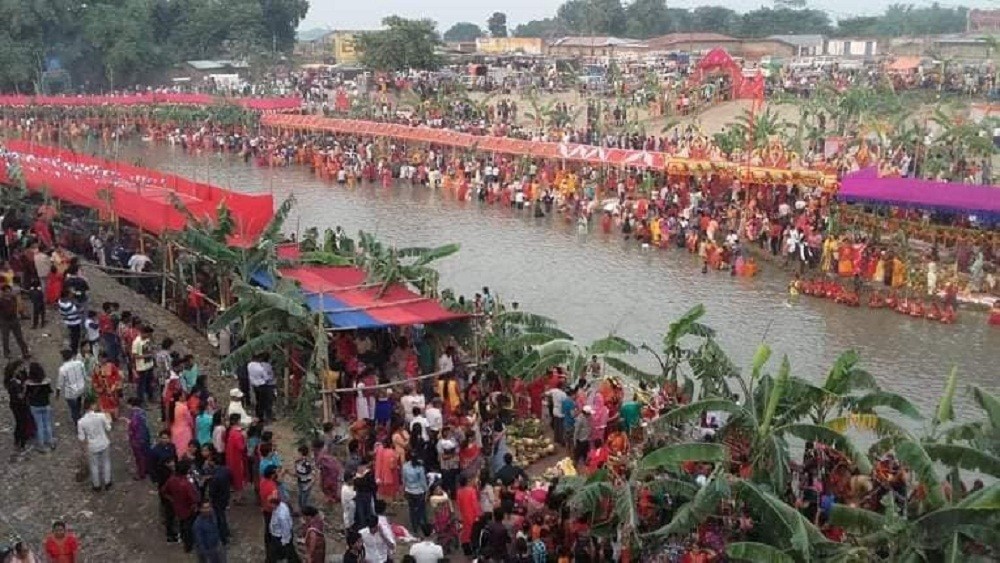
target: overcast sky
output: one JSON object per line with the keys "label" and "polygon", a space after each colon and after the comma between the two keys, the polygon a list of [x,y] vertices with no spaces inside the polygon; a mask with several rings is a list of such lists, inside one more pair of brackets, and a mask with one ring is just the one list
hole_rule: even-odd
{"label": "overcast sky", "polygon": [[[553,16],[564,0],[504,0],[498,1],[466,0],[310,0],[311,8],[300,29],[305,30],[315,28],[346,29],[372,29],[378,27],[383,17],[396,14],[406,17],[428,17],[438,22],[439,30],[443,32],[455,22],[470,21],[485,27],[486,20],[493,11],[502,11],[507,14],[510,27],[532,20]],[[810,0],[810,6],[821,7],[829,11],[834,19],[859,15],[881,14],[888,5],[895,3],[911,3],[918,6],[930,6],[930,0],[840,0],[833,8],[832,3]],[[724,5],[739,11],[744,11],[774,4],[757,0],[721,0],[710,2],[691,0],[668,0],[668,6],[689,8],[701,5]],[[998,7],[996,0],[979,0],[955,1],[943,0],[938,3],[944,6]],[[631,0],[622,0],[626,4]]]}

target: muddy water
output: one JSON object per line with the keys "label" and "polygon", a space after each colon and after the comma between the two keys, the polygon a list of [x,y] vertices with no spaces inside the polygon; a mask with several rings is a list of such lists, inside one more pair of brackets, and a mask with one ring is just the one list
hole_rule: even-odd
{"label": "muddy water", "polygon": [[170,147],[127,149],[127,159],[141,158],[143,164],[250,193],[273,192],[276,202],[293,192],[299,201],[286,230],[342,226],[351,234],[362,228],[400,245],[432,245],[461,242],[462,252],[438,263],[443,285],[470,296],[484,285],[507,300],[517,300],[528,310],[551,316],[583,343],[613,332],[636,342],[646,342],[656,348],[669,322],[699,302],[708,307],[707,323],[718,330],[720,342],[738,365],[745,366],[762,340],[770,344],[777,357],[789,355],[794,374],[810,379],[821,379],[838,354],[849,347],[860,351],[864,364],[887,389],[906,394],[927,412],[934,405],[951,366],[958,366],[963,383],[975,383],[995,391],[1000,387],[1000,329],[987,326],[983,314],[964,312],[958,325],[947,326],[864,308],[852,309],[822,300],[803,297],[797,305],[788,306],[784,289],[787,278],[774,266],[764,265],[762,276],[749,280],[718,273],[702,274],[700,264],[684,251],[644,251],[616,236],[577,233],[576,227],[556,218],[533,219],[531,212],[459,203],[423,187],[398,186],[389,190],[373,186],[349,189],[326,183],[302,168],[271,170],[214,155],[190,156]]}

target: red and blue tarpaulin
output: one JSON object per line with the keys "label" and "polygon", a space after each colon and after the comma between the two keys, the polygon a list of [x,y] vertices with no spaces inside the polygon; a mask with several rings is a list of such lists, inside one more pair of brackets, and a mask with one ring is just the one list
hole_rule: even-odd
{"label": "red and blue tarpaulin", "polygon": [[836,197],[844,202],[887,205],[905,208],[968,214],[993,222],[1000,221],[1000,189],[994,186],[988,186],[918,180],[909,178],[889,177],[879,177],[877,168],[866,168],[845,176]]}
{"label": "red and blue tarpaulin", "polygon": [[[383,295],[379,295],[381,285],[367,283],[367,275],[362,269],[353,267],[304,266],[280,269],[279,274],[282,278],[297,281],[304,294],[307,305],[314,311],[322,311],[333,327],[341,329],[373,329],[420,324],[430,324],[453,321],[468,318],[467,314],[449,311],[434,299],[420,296],[400,284],[392,285]],[[252,279],[263,287],[270,288],[274,286],[274,281],[268,273],[259,272]]]}

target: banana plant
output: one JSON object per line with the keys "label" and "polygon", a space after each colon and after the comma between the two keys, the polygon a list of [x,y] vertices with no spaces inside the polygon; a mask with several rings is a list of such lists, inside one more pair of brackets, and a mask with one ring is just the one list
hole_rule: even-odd
{"label": "banana plant", "polygon": [[585,346],[571,339],[556,339],[531,347],[530,351],[509,371],[512,377],[531,381],[542,375],[554,366],[565,366],[571,376],[576,377],[583,375],[587,363],[592,357],[605,358],[613,354],[633,354],[639,351],[637,347],[623,338],[611,334]]}
{"label": "banana plant", "polygon": [[766,484],[774,491],[784,492],[790,474],[789,435],[807,441],[818,441],[835,448],[851,459],[861,473],[870,472],[871,465],[866,454],[857,448],[847,436],[827,426],[790,420],[783,411],[787,404],[785,399],[791,385],[790,366],[786,356],[782,361],[776,377],[762,373],[771,353],[770,349],[765,345],[760,347],[754,357],[749,378],[741,376],[737,378],[745,399],[744,405],[730,398],[707,398],[677,408],[661,416],[654,424],[658,427],[682,423],[695,419],[705,412],[725,412],[730,415],[724,430],[737,432],[746,439],[748,462],[751,468],[754,482]]}

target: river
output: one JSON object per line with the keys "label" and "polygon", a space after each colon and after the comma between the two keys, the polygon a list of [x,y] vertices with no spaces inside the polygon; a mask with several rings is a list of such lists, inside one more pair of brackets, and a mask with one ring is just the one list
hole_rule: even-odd
{"label": "river", "polygon": [[437,263],[443,288],[451,287],[468,297],[485,285],[507,301],[518,300],[524,309],[554,318],[563,328],[585,343],[613,332],[637,343],[646,342],[656,349],[669,323],[697,303],[704,303],[708,311],[704,322],[718,330],[718,340],[738,366],[745,367],[761,342],[766,341],[774,351],[770,367],[775,370],[782,354],[789,355],[793,374],[812,380],[822,380],[840,351],[853,348],[861,354],[863,365],[889,390],[907,395],[926,413],[935,406],[950,368],[957,366],[960,374],[959,409],[971,405],[964,387],[973,383],[995,392],[1000,385],[1000,330],[986,325],[984,314],[963,311],[958,324],[949,326],[862,307],[854,309],[804,296],[795,306],[786,305],[786,277],[776,266],[762,265],[763,273],[750,280],[721,273],[701,274],[701,265],[685,251],[644,251],[620,238],[599,233],[578,234],[575,227],[557,218],[534,219],[528,210],[520,212],[472,203],[460,203],[422,187],[398,186],[389,190],[369,185],[349,190],[320,180],[304,167],[271,170],[218,155],[189,156],[177,148],[163,146],[127,148],[121,158],[141,158],[144,165],[248,193],[273,192],[276,203],[293,192],[298,202],[285,231],[342,226],[352,236],[361,228],[395,244],[425,246],[459,242],[462,251]]}

